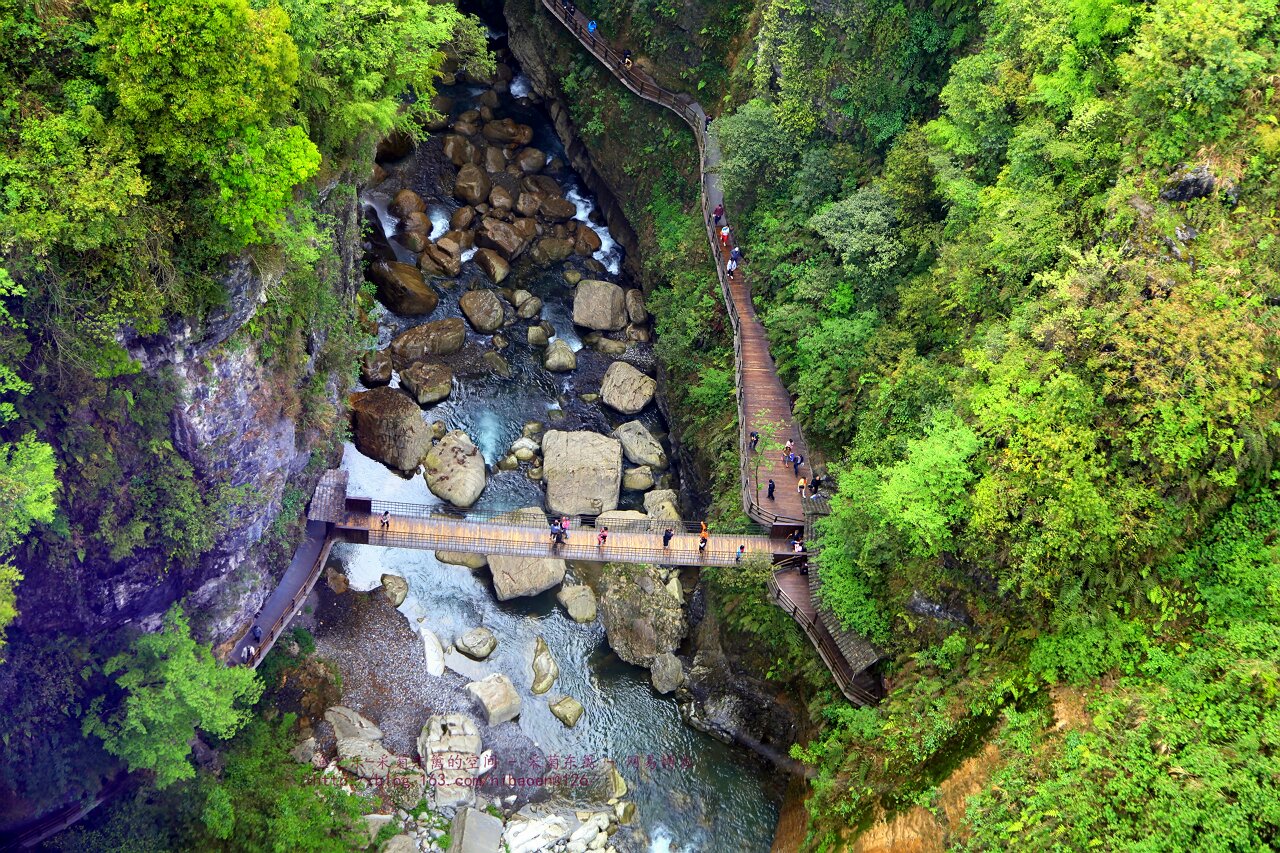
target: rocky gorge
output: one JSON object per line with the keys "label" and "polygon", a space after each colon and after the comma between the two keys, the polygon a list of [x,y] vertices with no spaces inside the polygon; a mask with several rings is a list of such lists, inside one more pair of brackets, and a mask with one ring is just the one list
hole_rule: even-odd
{"label": "rocky gorge", "polygon": [[[681,518],[680,482],[661,413],[649,315],[641,289],[628,286],[627,261],[561,158],[564,149],[530,99],[515,74],[501,66],[494,81],[460,80],[434,103],[445,117],[417,147],[384,145],[364,200],[371,227],[369,273],[381,306],[369,313],[378,325],[378,347],[364,358],[360,386],[351,394],[352,438],[344,458],[353,493],[488,512],[578,514],[660,523]],[[600,565],[559,560],[412,552],[341,545],[331,564],[352,590],[365,590],[395,606],[416,626],[412,653],[433,692],[464,675],[455,707],[477,725],[527,732],[542,751],[540,773],[587,755],[610,758],[635,787],[634,826],[618,834],[619,806],[582,789],[539,793],[576,803],[561,844],[579,850],[576,808],[613,805],[608,843],[621,850],[697,844],[712,832],[739,840],[741,850],[767,848],[779,790],[774,770],[684,724],[717,716],[688,710],[697,704],[681,655],[693,655],[685,603],[699,579],[660,567]],[[487,800],[512,827],[524,805],[499,795]],[[355,709],[383,725],[382,710],[345,697]],[[324,625],[316,626],[320,648],[335,646]],[[727,745],[735,740],[721,729],[702,725]]]}

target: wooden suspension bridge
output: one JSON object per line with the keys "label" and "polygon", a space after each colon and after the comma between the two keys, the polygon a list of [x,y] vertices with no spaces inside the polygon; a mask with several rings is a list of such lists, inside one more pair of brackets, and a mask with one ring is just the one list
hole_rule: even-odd
{"label": "wooden suspension bridge", "polygon": [[[743,507],[761,531],[752,535],[712,534],[704,548],[699,547],[698,525],[663,519],[642,520],[578,517],[572,520],[566,542],[552,544],[548,516],[532,517],[528,512],[487,514],[347,495],[347,472],[333,470],[323,474],[309,508],[307,534],[280,583],[249,630],[232,649],[230,660],[256,666],[289,624],[318,579],[333,541],[480,554],[698,566],[722,566],[736,563],[740,553],[767,554],[776,567],[768,586],[772,600],[792,616],[810,639],[844,695],[855,704],[873,704],[881,695],[880,679],[870,671],[880,655],[866,639],[844,629],[820,603],[820,577],[808,571],[808,554],[795,552],[794,539],[811,531],[814,516],[825,512],[825,501],[800,494],[796,479],[813,468],[785,463],[781,449],[752,447],[752,434],[792,442],[794,454],[807,458],[808,447],[792,415],[791,401],[770,354],[766,333],[755,311],[745,269],[730,274],[725,270],[733,240],[721,241],[720,226],[729,224],[726,212],[717,222],[713,213],[724,201],[716,170],[721,155],[702,108],[690,97],[663,89],[645,72],[588,29],[587,20],[554,0],[542,0],[543,5],[634,94],[678,113],[693,129],[699,148],[702,210],[722,294],[733,327]],[[607,525],[607,541],[600,543],[597,534]],[[663,533],[669,527],[675,535],[664,545]],[[775,483],[774,497],[769,498],[767,482]]]}

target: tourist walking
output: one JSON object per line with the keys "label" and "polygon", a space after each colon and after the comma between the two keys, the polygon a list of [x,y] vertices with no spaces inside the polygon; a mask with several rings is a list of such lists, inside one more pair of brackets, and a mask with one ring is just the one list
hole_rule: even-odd
{"label": "tourist walking", "polygon": [[260,643],[263,633],[261,626],[256,623],[253,627],[252,631],[253,641]]}
{"label": "tourist walking", "polygon": [[803,497],[805,492],[806,486],[806,482],[805,478],[801,477],[798,481],[797,486],[797,491],[800,496]]}
{"label": "tourist walking", "polygon": [[770,479],[768,482],[767,493],[767,498],[770,500],[774,500],[775,484],[774,480]]}
{"label": "tourist walking", "polygon": [[704,524],[704,527],[699,537],[699,550],[700,558],[705,556],[709,535]]}
{"label": "tourist walking", "polygon": [[736,261],[731,258],[726,264],[726,272],[730,279],[733,279],[738,265]]}
{"label": "tourist walking", "polygon": [[720,225],[720,221],[724,214],[724,207],[722,203],[714,207],[713,214],[714,223],[717,227]]}
{"label": "tourist walking", "polygon": [[743,557],[745,553],[745,545],[740,545],[737,551],[735,558],[735,563],[741,563]]}
{"label": "tourist walking", "polygon": [[597,22],[593,19],[588,22],[588,34],[594,35],[597,29]]}
{"label": "tourist walking", "polygon": [[597,537],[597,547],[603,547],[606,542],[608,534],[608,527],[606,526],[601,529]]}
{"label": "tourist walking", "polygon": [[726,224],[720,228],[720,233],[722,248],[727,248],[730,237],[730,231],[729,226]]}
{"label": "tourist walking", "polygon": [[241,657],[242,663],[247,665],[249,661],[250,657],[250,646],[246,644],[242,649]]}
{"label": "tourist walking", "polygon": [[739,247],[735,245],[730,254],[731,259],[736,262],[742,262],[743,256]]}
{"label": "tourist walking", "polygon": [[759,442],[760,436],[757,431],[751,431],[750,436],[749,448],[752,452],[756,450]]}
{"label": "tourist walking", "polygon": [[708,131],[712,120],[710,116],[706,115],[704,118],[704,133]]}
{"label": "tourist walking", "polygon": [[563,529],[558,518],[552,521],[551,528],[551,536],[553,547],[560,545],[562,541]]}
{"label": "tourist walking", "polygon": [[670,543],[674,535],[672,528],[667,528],[663,534],[663,548],[669,548]]}
{"label": "tourist walking", "polygon": [[794,448],[794,441],[789,438],[786,442],[784,446],[785,451],[790,454]]}
{"label": "tourist walking", "polygon": [[700,535],[704,536],[708,535],[709,531],[708,525],[705,520],[700,522]]}
{"label": "tourist walking", "polygon": [[632,66],[632,53],[629,49],[623,51],[623,64],[625,68],[630,69]]}
{"label": "tourist walking", "polygon": [[793,455],[792,459],[793,465],[793,472],[795,476],[799,476],[799,469],[805,458],[801,455]]}
{"label": "tourist walking", "polygon": [[380,519],[380,526],[383,530],[389,528],[390,516],[389,510],[384,510],[384,511]]}

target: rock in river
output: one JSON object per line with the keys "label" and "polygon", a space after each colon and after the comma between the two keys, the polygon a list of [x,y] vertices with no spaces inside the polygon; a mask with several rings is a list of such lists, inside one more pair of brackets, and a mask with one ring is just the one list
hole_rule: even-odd
{"label": "rock in river", "polygon": [[595,596],[590,587],[585,585],[569,585],[564,587],[557,593],[557,599],[574,621],[580,623],[588,623],[596,620],[597,608]]}
{"label": "rock in river", "polygon": [[548,646],[541,636],[536,639],[535,651],[532,665],[533,677],[531,692],[538,695],[546,693],[559,675],[558,665],[552,656]]}
{"label": "rock in river", "polygon": [[486,202],[493,186],[483,169],[471,163],[462,166],[455,181],[454,196],[459,200],[467,204],[474,205]]}
{"label": "rock in river", "polygon": [[436,677],[443,675],[445,668],[443,647],[437,635],[424,625],[419,625],[418,631],[424,643],[424,651],[426,662],[426,669],[429,675]]}
{"label": "rock in river", "polygon": [[501,282],[509,275],[510,267],[507,261],[497,252],[492,249],[482,248],[477,251],[474,260],[495,285]]}
{"label": "rock in river", "polygon": [[454,641],[454,645],[458,651],[474,660],[481,661],[486,659],[497,648],[497,640],[493,633],[487,628],[480,626],[468,631]]}
{"label": "rock in river", "polygon": [[670,652],[666,652],[656,656],[650,666],[650,677],[653,688],[660,694],[668,694],[680,687],[684,680],[684,673],[682,664],[676,656]]}
{"label": "rock in river", "polygon": [[465,688],[482,706],[486,712],[488,725],[493,726],[515,719],[521,712],[521,699],[507,675],[500,673],[493,673],[480,681],[469,683]]}
{"label": "rock in river", "polygon": [[622,329],[626,324],[625,291],[617,285],[609,282],[592,279],[584,279],[579,283],[575,292],[573,308],[573,322],[577,325],[601,331],[614,331]]}
{"label": "rock in river", "polygon": [[421,405],[428,405],[444,399],[449,396],[452,386],[453,372],[447,365],[433,362],[417,362],[400,372],[400,385]]}
{"label": "rock in river", "polygon": [[434,321],[410,328],[393,339],[390,348],[394,362],[402,368],[415,362],[425,360],[428,356],[452,354],[461,349],[465,342],[466,334],[465,322],[460,318],[453,317]]}
{"label": "rock in river", "polygon": [[566,726],[571,728],[575,726],[582,714],[584,709],[580,702],[572,697],[566,695],[550,706],[551,712]]}
{"label": "rock in river", "polygon": [[617,508],[622,476],[622,446],[618,440],[589,431],[552,431],[547,432],[543,440],[544,476],[547,487],[547,503],[553,513],[571,515],[593,515]]}
{"label": "rock in river", "polygon": [[[504,601],[516,597],[536,595],[563,582],[566,566],[563,559],[500,555],[491,554],[488,558],[496,594],[499,600]],[[529,507],[498,517],[498,521],[514,522],[526,526],[536,526],[545,529],[546,517],[541,508]]]}
{"label": "rock in river", "polygon": [[503,307],[501,302],[491,290],[471,290],[461,296],[460,307],[467,319],[478,332],[489,334],[501,327],[504,317]]}
{"label": "rock in river", "polygon": [[544,367],[548,370],[555,372],[562,372],[574,370],[577,365],[576,355],[568,343],[562,340],[558,339],[549,345],[544,355]]}
{"label": "rock in river", "polygon": [[606,585],[600,596],[601,617],[610,646],[621,659],[635,665],[650,666],[659,655],[676,650],[687,631],[682,606],[666,591],[655,568],[650,566],[630,566],[627,571],[610,571],[605,578]]}
{"label": "rock in river", "polygon": [[406,394],[388,387],[380,387],[364,392],[352,394],[349,399],[353,420],[353,440],[359,451],[397,470],[410,471],[416,470],[430,446],[431,437],[429,429],[422,419],[421,410]]}
{"label": "rock in river", "polygon": [[393,606],[398,607],[403,603],[409,591],[409,586],[405,578],[392,574],[382,574],[380,579],[383,593]]}
{"label": "rock in river", "polygon": [[424,476],[429,489],[438,497],[460,507],[470,507],[478,498],[486,485],[486,474],[484,458],[467,434],[458,429],[449,433],[427,452],[424,462]]}
{"label": "rock in river", "polygon": [[434,552],[435,559],[445,564],[464,566],[473,570],[484,568],[489,564],[486,555],[440,550]]}
{"label": "rock in river", "polygon": [[667,465],[667,457],[661,445],[640,421],[630,421],[623,424],[613,431],[612,435],[622,443],[623,451],[628,460],[637,466],[648,466],[654,469],[664,469]]}
{"label": "rock in river", "polygon": [[381,385],[387,385],[392,377],[392,361],[389,352],[385,350],[370,350],[362,359],[360,375],[361,381],[365,386],[370,388]]}
{"label": "rock in river", "polygon": [[518,231],[514,225],[487,215],[482,221],[476,233],[476,245],[482,248],[492,249],[508,262],[513,260],[524,251],[528,244],[527,238]]}
{"label": "rock in river", "polygon": [[607,405],[624,414],[637,414],[653,399],[657,385],[655,380],[645,375],[626,362],[617,361],[610,365],[604,376],[601,387],[601,397]]}
{"label": "rock in river", "polygon": [[437,307],[439,298],[435,291],[427,284],[421,272],[411,265],[393,261],[378,260],[371,265],[369,274],[377,289],[377,298],[392,312],[402,315],[416,315],[429,314]]}

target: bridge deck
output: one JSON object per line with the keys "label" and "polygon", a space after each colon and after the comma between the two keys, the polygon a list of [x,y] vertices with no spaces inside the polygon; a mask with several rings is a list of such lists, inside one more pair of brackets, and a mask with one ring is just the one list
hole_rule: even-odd
{"label": "bridge deck", "polygon": [[786,540],[750,535],[713,534],[709,537],[706,553],[699,553],[697,534],[683,533],[676,534],[668,548],[662,547],[662,533],[611,528],[604,546],[597,545],[598,530],[594,528],[572,528],[564,544],[553,547],[548,526],[505,523],[490,520],[458,519],[440,515],[421,517],[393,514],[386,529],[381,526],[379,513],[348,512],[343,521],[335,526],[335,533],[350,541],[393,547],[446,550],[488,555],[504,555],[678,565],[732,565],[737,558],[738,548],[744,545],[747,553],[790,554],[791,548]]}

